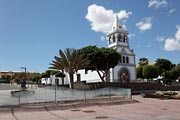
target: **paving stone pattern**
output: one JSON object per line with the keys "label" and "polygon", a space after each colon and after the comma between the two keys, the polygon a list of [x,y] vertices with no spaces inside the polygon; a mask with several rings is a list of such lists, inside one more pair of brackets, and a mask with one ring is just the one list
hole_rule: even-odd
{"label": "paving stone pattern", "polygon": [[140,101],[129,104],[121,104],[120,102],[115,104],[107,105],[109,104],[98,104],[96,103],[92,105],[87,106],[79,104],[74,104],[70,103],[64,104],[64,107],[62,104],[41,106],[27,106],[12,108],[0,108],[0,120],[180,120],[180,101],[178,100],[163,100],[147,98],[141,98],[143,97],[136,95],[138,96],[133,96],[133,100]]}

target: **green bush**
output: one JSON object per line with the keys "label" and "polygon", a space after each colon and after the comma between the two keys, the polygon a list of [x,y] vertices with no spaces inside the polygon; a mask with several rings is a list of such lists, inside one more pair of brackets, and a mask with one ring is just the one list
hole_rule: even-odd
{"label": "green bush", "polygon": [[10,81],[5,79],[0,79],[0,83],[10,83]]}

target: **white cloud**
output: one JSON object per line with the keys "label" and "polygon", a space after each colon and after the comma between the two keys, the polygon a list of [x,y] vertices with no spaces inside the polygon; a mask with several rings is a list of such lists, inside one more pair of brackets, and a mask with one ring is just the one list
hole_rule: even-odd
{"label": "white cloud", "polygon": [[171,9],[169,12],[169,14],[171,14],[175,12],[177,10],[175,9]]}
{"label": "white cloud", "polygon": [[128,19],[131,14],[132,16],[132,12],[126,12],[126,10],[122,10],[117,13],[117,14],[120,20],[124,19]]}
{"label": "white cloud", "polygon": [[148,4],[148,7],[152,7],[157,8],[162,7],[166,7],[168,3],[166,0],[150,0]]}
{"label": "white cloud", "polygon": [[169,51],[180,50],[180,43],[176,40],[172,38],[167,38],[169,39],[166,39],[164,47],[165,50]]}
{"label": "white cloud", "polygon": [[167,38],[165,41],[164,49],[168,51],[171,51],[180,50],[180,27],[178,24],[177,29],[178,29],[175,35],[175,38]]}
{"label": "white cloud", "polygon": [[130,39],[136,36],[135,32],[134,34],[129,34],[128,36]]}
{"label": "white cloud", "polygon": [[180,25],[178,25],[176,26],[178,30],[175,35],[176,41],[177,39],[180,43]]}
{"label": "white cloud", "polygon": [[152,18],[151,17],[147,17],[147,18],[142,19],[140,22],[136,23],[137,28],[141,30],[142,31],[144,31],[152,29]]}
{"label": "white cloud", "polygon": [[128,30],[127,29],[126,25],[123,24],[123,25],[124,30]]}
{"label": "white cloud", "polygon": [[102,32],[106,34],[111,31],[111,28],[113,24],[114,20],[115,14],[117,14],[120,20],[128,19],[131,14],[132,16],[132,12],[126,12],[126,10],[121,10],[117,13],[116,13],[112,10],[106,10],[103,6],[99,6],[95,4],[88,6],[88,12],[86,16],[87,21],[88,19],[91,24],[92,29],[91,27],[91,29],[97,32]]}
{"label": "white cloud", "polygon": [[158,42],[162,42],[165,41],[165,37],[159,36],[154,40],[160,41]]}

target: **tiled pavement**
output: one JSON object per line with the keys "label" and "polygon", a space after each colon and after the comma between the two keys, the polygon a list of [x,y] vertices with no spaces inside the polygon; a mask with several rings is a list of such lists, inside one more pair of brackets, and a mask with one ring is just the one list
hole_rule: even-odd
{"label": "tiled pavement", "polygon": [[41,106],[25,107],[17,107],[12,109],[10,108],[0,108],[0,120],[180,120],[180,101],[178,100],[164,100],[145,98],[141,98],[143,97],[136,95],[138,96],[133,96],[133,99],[139,101],[134,103],[128,104],[123,104],[119,102],[114,103],[110,102],[106,103],[112,105],[106,105],[92,102],[91,104],[73,104],[73,105],[69,103],[65,105],[58,104],[58,105]]}

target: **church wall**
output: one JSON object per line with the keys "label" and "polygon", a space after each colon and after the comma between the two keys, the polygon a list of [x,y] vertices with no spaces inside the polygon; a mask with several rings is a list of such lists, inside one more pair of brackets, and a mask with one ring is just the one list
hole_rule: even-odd
{"label": "church wall", "polygon": [[129,56],[129,64],[135,64],[134,56]]}
{"label": "church wall", "polygon": [[118,44],[116,43],[110,43],[108,47],[110,48]]}
{"label": "church wall", "polygon": [[[58,77],[55,77],[55,75],[51,75],[50,77],[51,81],[51,84],[54,85],[55,85],[55,79],[58,79],[59,83],[59,85],[62,85],[62,78]],[[66,76],[64,79],[64,84],[66,85],[70,83],[68,74],[66,73],[65,72]]]}
{"label": "church wall", "polygon": [[[74,82],[77,82],[77,75],[78,74],[80,74],[80,81],[86,81],[87,83],[94,82],[100,82],[101,81],[99,77],[99,76],[96,71],[94,71],[88,70],[86,75],[85,70],[78,70],[78,71],[76,75],[76,72],[74,75]],[[69,75],[67,72],[66,75],[65,79],[66,83],[70,84],[68,83],[70,83]]]}
{"label": "church wall", "polygon": [[132,55],[134,55],[131,50],[127,47],[121,47],[119,46],[116,51],[120,53],[122,52],[122,48],[123,49],[125,50],[125,54]]}
{"label": "church wall", "polygon": [[131,72],[131,79],[130,77],[131,82],[136,82],[136,69],[134,65],[133,67],[131,67],[129,68]]}
{"label": "church wall", "polygon": [[117,82],[119,81],[119,73],[122,68],[127,68],[130,76],[130,82],[136,81],[136,73],[135,69],[136,71],[135,66],[117,66],[110,70],[111,74],[112,72],[110,79],[112,80],[110,81]]}
{"label": "church wall", "polygon": [[[89,70],[86,75],[85,70],[78,70],[78,73],[76,74],[80,74],[80,80],[82,81],[86,81],[87,83],[96,82],[101,82],[100,78],[96,71],[93,71]],[[51,75],[50,78],[47,79],[47,84],[56,85],[55,84],[55,79],[56,79],[58,78],[54,76],[56,75]],[[66,77],[64,79],[64,84],[66,85],[70,83],[69,74],[65,72]],[[41,83],[42,83],[46,84],[46,82],[45,78],[43,78],[41,79]],[[63,79],[59,78],[58,77],[59,85],[62,85],[62,80]],[[77,82],[77,76],[78,75],[74,74],[74,82]]]}
{"label": "church wall", "polygon": [[[58,77],[55,77],[55,75],[51,75],[48,79],[47,77],[47,80],[44,78],[41,79],[41,83],[46,84],[46,83],[51,85],[55,85],[55,79],[58,79],[59,83],[59,85],[62,85],[62,78]],[[65,73],[66,77],[64,79],[64,84],[66,85],[70,83],[69,77],[68,73]]]}
{"label": "church wall", "polygon": [[118,45],[127,46],[129,45],[125,42],[118,42],[117,46]]}
{"label": "church wall", "polygon": [[[99,76],[97,72],[95,71],[88,70],[86,75],[85,70],[78,70],[78,74],[79,73],[81,77],[81,81],[85,81],[89,83],[92,82],[100,82],[101,81]],[[77,81],[77,77],[76,76],[74,77],[75,81]]]}

